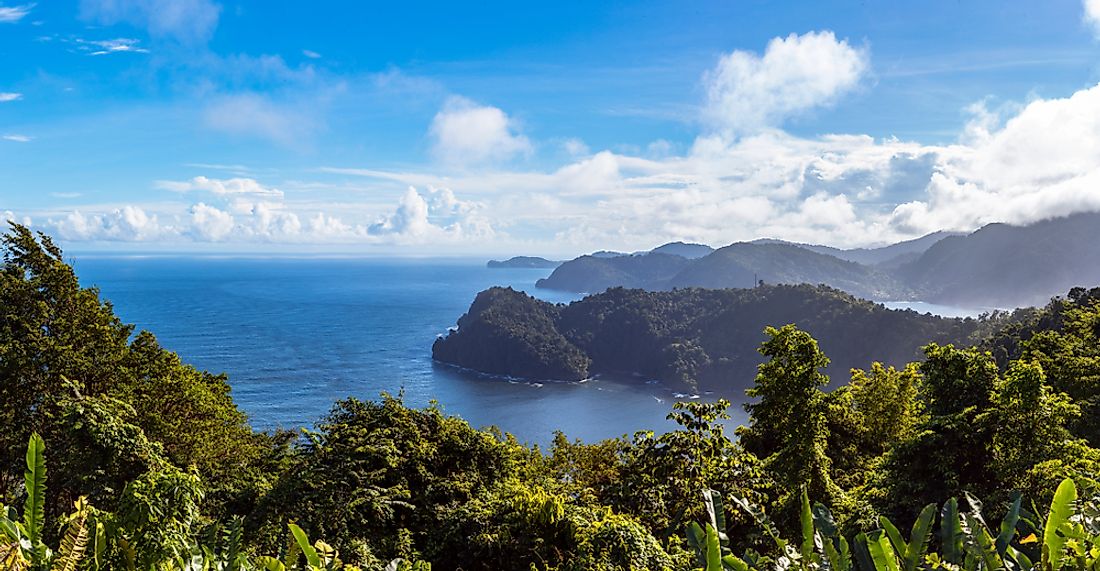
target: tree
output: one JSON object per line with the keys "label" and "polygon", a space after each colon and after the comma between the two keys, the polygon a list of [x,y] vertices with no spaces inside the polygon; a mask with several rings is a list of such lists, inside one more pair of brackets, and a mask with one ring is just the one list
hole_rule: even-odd
{"label": "tree", "polygon": [[891,450],[877,485],[886,490],[885,497],[878,500],[882,509],[893,517],[912,518],[922,506],[932,503],[940,504],[950,497],[960,496],[966,491],[984,496],[989,495],[997,481],[993,460],[993,439],[995,420],[990,415],[999,374],[997,366],[989,354],[973,349],[958,349],[951,345],[930,344],[925,349],[926,360],[919,366],[924,381],[920,386],[920,402],[927,414],[919,422],[911,438],[901,442]]}
{"label": "tree", "polygon": [[776,501],[782,520],[791,523],[797,520],[798,496],[800,490],[805,486],[812,495],[837,507],[846,504],[843,492],[835,485],[830,474],[831,462],[828,455],[827,399],[821,390],[830,380],[819,370],[829,365],[829,359],[822,353],[814,337],[790,324],[778,329],[770,327],[764,331],[769,338],[758,350],[769,360],[760,365],[754,386],[747,391],[747,396],[759,400],[744,405],[750,416],[750,426],[738,429],[742,444],[749,451],[762,459],[767,472],[774,480],[781,494]]}
{"label": "tree", "polygon": [[181,470],[195,465],[210,484],[211,496],[217,507],[238,498],[254,497],[266,477],[257,466],[275,445],[268,437],[253,432],[233,402],[225,377],[205,373],[183,364],[175,354],[160,347],[151,333],[134,334],[134,327],[123,323],[95,288],[82,288],[71,266],[65,262],[62,253],[49,237],[13,223],[0,240],[3,262],[0,275],[0,500],[11,499],[19,482],[10,476],[21,460],[22,445],[33,431],[51,441],[57,485],[52,487],[47,511],[55,515],[67,510],[76,497],[95,492],[102,507],[112,508],[126,484],[143,471],[150,455],[106,454],[102,467],[90,471],[88,454],[135,448],[137,434]]}

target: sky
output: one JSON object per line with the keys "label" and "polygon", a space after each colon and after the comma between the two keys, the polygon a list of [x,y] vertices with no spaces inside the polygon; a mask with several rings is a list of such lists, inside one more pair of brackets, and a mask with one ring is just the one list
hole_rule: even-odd
{"label": "sky", "polygon": [[1021,224],[1100,207],[1100,0],[789,1],[550,2],[402,3],[179,0],[0,0],[0,216],[51,234],[69,251],[320,253],[376,255],[539,255],[565,257],[602,249],[635,251],[678,240],[718,245],[764,237],[848,247],[881,245],[941,230],[969,231],[994,221]]}

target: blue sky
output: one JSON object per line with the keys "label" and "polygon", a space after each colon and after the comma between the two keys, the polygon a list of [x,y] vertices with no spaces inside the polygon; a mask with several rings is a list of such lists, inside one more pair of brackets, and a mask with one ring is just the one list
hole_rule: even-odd
{"label": "blue sky", "polygon": [[0,214],[55,234],[70,250],[325,251],[376,254],[573,254],[601,248],[636,250],[675,239],[719,244],[765,236],[846,246],[884,243],[944,228],[966,231],[995,220],[1018,223],[1100,207],[1100,1],[774,2],[502,3],[321,3],[116,0],[29,2],[1,0],[0,13]]}

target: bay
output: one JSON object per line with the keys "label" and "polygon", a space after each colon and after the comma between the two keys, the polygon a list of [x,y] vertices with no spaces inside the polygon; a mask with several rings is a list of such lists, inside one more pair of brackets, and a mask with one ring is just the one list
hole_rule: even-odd
{"label": "bay", "polygon": [[[488,269],[481,260],[423,259],[165,257],[76,255],[72,261],[83,286],[96,285],[124,321],[155,333],[161,344],[198,368],[228,375],[234,398],[256,429],[308,427],[326,415],[335,400],[350,397],[376,400],[381,393],[402,394],[407,404],[421,407],[435,401],[448,413],[458,415],[478,427],[495,425],[528,443],[546,445],[558,429],[569,437],[592,441],[647,430],[662,432],[672,427],[665,419],[676,397],[659,385],[598,379],[582,383],[524,382],[484,376],[432,362],[431,345],[437,335],[444,334],[468,308],[478,292],[494,285],[510,286],[551,302],[569,302],[574,295],[533,288],[536,280],[550,274],[546,269]],[[743,411],[735,404],[733,424],[745,421]]]}

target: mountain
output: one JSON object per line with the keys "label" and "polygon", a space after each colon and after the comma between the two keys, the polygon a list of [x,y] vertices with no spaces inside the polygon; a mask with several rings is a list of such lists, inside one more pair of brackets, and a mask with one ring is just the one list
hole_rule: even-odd
{"label": "mountain", "polygon": [[766,285],[748,289],[711,290],[694,288],[660,292],[617,288],[565,305],[546,303],[506,287],[481,291],[454,331],[434,342],[433,359],[487,373],[538,379],[578,380],[598,375],[660,380],[677,390],[711,390],[726,394],[738,394],[752,383],[761,355],[755,350],[764,339],[764,327],[793,323],[814,335],[833,362],[829,369],[845,380],[851,367],[866,368],[875,360],[898,366],[920,357],[920,347],[930,342],[966,344],[984,322],[972,319],[950,319],[909,311],[891,310],[825,286]]}
{"label": "mountain", "polygon": [[823,284],[869,299],[896,299],[905,297],[904,288],[889,274],[870,267],[792,245],[775,243],[769,244],[734,243],[690,264],[659,289],[674,287],[696,287],[713,288],[750,287],[760,280],[769,283],[796,284],[800,283]]}
{"label": "mountain", "polygon": [[895,267],[918,257],[933,245],[946,237],[962,235],[961,233],[938,231],[922,237],[877,248],[866,248],[844,249],[821,245],[787,242],[780,240],[766,239],[756,240],[752,243],[775,243],[790,244],[848,261],[866,265],[877,265],[881,267]]}
{"label": "mountain", "polygon": [[602,291],[610,287],[620,287],[651,289],[662,289],[666,283],[692,262],[681,256],[657,253],[638,255],[625,255],[613,257],[598,257],[594,255],[583,256],[561,264],[546,278],[536,281],[536,287],[583,293],[593,293]]}
{"label": "mountain", "polygon": [[701,244],[678,242],[671,242],[658,247],[648,253],[652,253],[674,255],[689,259],[695,259],[703,257],[713,252],[714,248]]}
{"label": "mountain", "polygon": [[524,256],[516,256],[504,261],[490,260],[487,264],[487,268],[555,268],[563,262],[549,260],[540,257]]}
{"label": "mountain", "polygon": [[1026,226],[990,224],[968,235],[947,237],[932,246],[918,258],[897,268],[897,276],[911,285],[920,299],[937,303],[983,307],[1013,307],[1042,304],[1052,296],[1076,286],[1093,287],[1100,283],[1100,213],[1084,213],[1061,218],[1050,219]]}
{"label": "mountain", "polygon": [[665,290],[677,287],[728,288],[733,287],[752,287],[759,279],[769,283],[801,283],[824,284],[848,291],[855,295],[876,299],[904,299],[908,292],[888,273],[789,244],[777,243],[736,243],[694,260],[659,253],[611,258],[597,258],[585,256],[562,264],[548,277],[537,282],[537,287],[583,293],[600,291],[617,286],[655,290]]}

